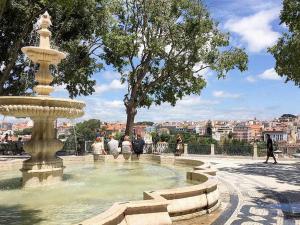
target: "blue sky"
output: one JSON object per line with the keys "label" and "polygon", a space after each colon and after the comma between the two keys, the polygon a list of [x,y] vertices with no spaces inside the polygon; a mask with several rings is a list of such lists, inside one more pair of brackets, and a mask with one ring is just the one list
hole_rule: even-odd
{"label": "blue sky", "polygon": [[[279,17],[282,2],[277,0],[206,0],[204,2],[209,10],[213,18],[218,21],[220,29],[231,34],[231,40],[234,45],[245,48],[249,56],[249,69],[245,72],[233,71],[229,73],[226,79],[218,80],[211,71],[206,71],[207,86],[202,92],[201,96],[187,96],[174,107],[167,104],[160,106],[154,106],[149,109],[140,109],[135,121],[150,120],[152,121],[181,120],[229,119],[242,120],[256,118],[261,119],[270,119],[279,116],[284,113],[289,113],[298,114],[300,106],[297,104],[300,100],[300,90],[292,82],[286,83],[276,73],[274,69],[275,62],[272,56],[267,52],[267,48],[274,44],[282,32],[286,29],[283,25],[279,25]],[[119,75],[110,69],[93,75],[97,82],[96,91],[92,96],[77,98],[87,102],[86,113],[82,119],[96,118],[105,121],[125,121],[126,117],[125,110],[122,100],[126,87],[119,82]],[[58,97],[67,97],[68,95],[63,88],[57,88],[57,92],[52,95]]]}

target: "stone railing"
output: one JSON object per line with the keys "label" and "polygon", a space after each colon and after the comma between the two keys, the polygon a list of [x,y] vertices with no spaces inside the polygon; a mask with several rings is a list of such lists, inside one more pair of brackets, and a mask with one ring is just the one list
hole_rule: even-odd
{"label": "stone railing", "polygon": [[[85,225],[114,225],[118,224],[127,225],[166,225],[170,224],[174,221],[195,217],[204,214],[209,213],[214,210],[219,206],[219,193],[217,185],[217,179],[214,177],[217,171],[200,161],[181,158],[170,157],[166,156],[152,155],[150,159],[163,164],[181,164],[194,166],[194,170],[187,173],[187,179],[200,182],[196,185],[195,185],[171,189],[144,192],[144,200],[138,201],[120,202],[115,204],[110,208],[104,212],[94,217],[84,221],[78,224]],[[104,159],[101,161],[109,161],[114,160],[109,156],[100,156]],[[149,156],[146,160],[150,160]]]}

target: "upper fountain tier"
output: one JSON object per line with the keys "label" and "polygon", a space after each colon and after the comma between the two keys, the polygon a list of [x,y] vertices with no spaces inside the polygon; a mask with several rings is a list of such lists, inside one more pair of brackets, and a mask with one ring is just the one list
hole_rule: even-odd
{"label": "upper fountain tier", "polygon": [[39,63],[39,70],[35,75],[35,79],[39,84],[33,88],[37,95],[33,97],[15,96],[0,96],[0,114],[19,117],[62,118],[74,118],[82,116],[84,113],[83,109],[86,103],[74,100],[52,98],[48,95],[55,89],[49,84],[54,80],[49,69],[49,65],[52,64],[56,65],[62,61],[66,56],[66,54],[57,50],[50,48],[50,41],[51,33],[47,28],[52,25],[49,14],[46,11],[39,19],[40,30],[38,30],[40,37],[40,42],[39,47],[32,46],[24,47],[21,50],[35,63]]}
{"label": "upper fountain tier", "polygon": [[60,63],[62,59],[66,58],[66,54],[55,49],[51,49],[50,45],[50,41],[51,33],[48,29],[52,24],[48,12],[46,12],[40,16],[38,23],[40,25],[40,29],[37,31],[40,36],[40,40],[39,47],[31,46],[23,47],[21,50],[35,63],[39,63],[39,70],[36,75],[36,80],[39,84],[33,90],[40,96],[48,96],[54,89],[49,84],[54,80],[49,69],[49,65],[52,64],[56,65]]}
{"label": "upper fountain tier", "polygon": [[35,63],[42,63],[44,62],[48,64],[52,64],[56,65],[60,63],[62,59],[66,58],[66,54],[62,52],[50,48],[50,39],[51,33],[48,29],[52,24],[48,12],[45,12],[44,14],[40,16],[40,18],[38,22],[40,24],[40,28],[41,28],[38,32],[40,35],[40,42],[39,47],[31,46],[24,47],[20,50],[24,53]]}

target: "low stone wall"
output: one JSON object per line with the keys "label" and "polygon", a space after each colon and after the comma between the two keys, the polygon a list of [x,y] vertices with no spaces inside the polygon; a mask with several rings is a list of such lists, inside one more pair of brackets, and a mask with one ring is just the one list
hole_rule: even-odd
{"label": "low stone wall", "polygon": [[[79,223],[81,225],[165,225],[172,224],[173,221],[192,218],[201,215],[209,213],[216,209],[219,205],[219,193],[217,185],[217,180],[214,176],[217,172],[209,166],[198,160],[194,160],[164,156],[150,155],[142,155],[139,161],[154,161],[163,164],[177,164],[194,166],[194,170],[190,172],[187,172],[187,179],[199,182],[199,184],[195,185],[171,189],[144,192],[144,200],[115,203],[110,209],[94,217]],[[110,156],[99,156],[98,160],[103,162],[116,161],[124,161],[123,156],[115,160]],[[135,160],[133,155],[130,160]]]}

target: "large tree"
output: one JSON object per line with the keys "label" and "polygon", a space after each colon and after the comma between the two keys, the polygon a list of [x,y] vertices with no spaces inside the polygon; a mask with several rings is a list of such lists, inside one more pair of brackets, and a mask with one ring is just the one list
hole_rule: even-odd
{"label": "large tree", "polygon": [[287,77],[287,80],[293,80],[297,86],[300,86],[300,0],[283,0],[283,8],[280,15],[281,23],[288,27],[288,32],[284,33],[282,37],[278,41],[276,45],[268,50],[272,53],[276,60],[276,66],[275,68],[278,75]]}
{"label": "large tree", "polygon": [[242,71],[247,70],[247,56],[244,51],[229,45],[229,35],[221,32],[200,0],[115,0],[110,2],[112,15],[108,31],[102,35],[104,47],[103,56],[107,63],[113,65],[121,75],[121,81],[128,83],[128,91],[124,98],[127,116],[126,134],[130,134],[138,108],[145,107],[150,107],[153,103],[159,105],[164,102],[169,102],[172,106],[185,95],[199,94],[206,84],[201,72],[209,68],[217,73],[217,77],[224,77],[228,71],[236,68]]}
{"label": "large tree", "polygon": [[52,67],[55,77],[54,84],[66,84],[66,88],[69,92],[71,97],[90,94],[94,91],[93,87],[96,82],[90,78],[92,74],[101,68],[101,64],[97,61],[98,48],[101,48],[101,40],[98,35],[103,26],[105,20],[106,14],[101,0],[1,0],[0,9],[0,95],[18,95],[26,93],[31,94],[34,81],[34,72],[37,68],[21,53],[21,47],[29,45],[37,45],[38,41],[36,33],[36,26],[37,18],[47,10],[52,17],[53,26],[49,29],[52,31],[52,46],[67,52],[68,56],[58,68]]}

